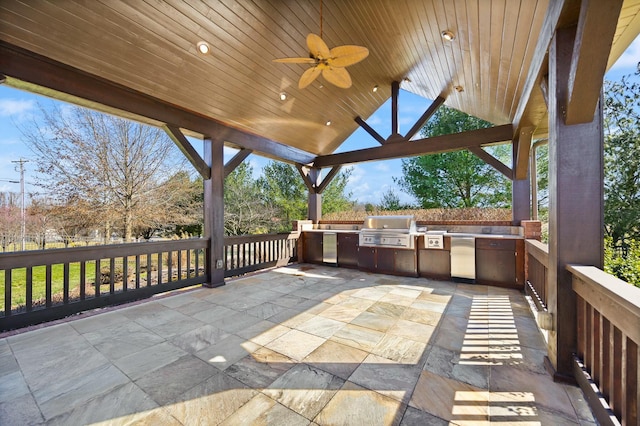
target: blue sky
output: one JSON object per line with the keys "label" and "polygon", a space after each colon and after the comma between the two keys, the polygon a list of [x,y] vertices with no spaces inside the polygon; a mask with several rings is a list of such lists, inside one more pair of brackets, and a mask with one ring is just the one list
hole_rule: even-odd
{"label": "blue sky", "polygon": [[[35,178],[35,166],[32,154],[23,142],[19,128],[35,116],[39,102],[45,105],[52,101],[44,97],[0,85],[0,191],[20,192],[19,184],[7,181],[19,181],[20,176],[15,161],[23,158],[31,161],[25,164],[26,192],[37,192],[38,188],[32,185]],[[383,194],[390,188],[397,192],[403,202],[413,202],[412,197],[400,191],[393,182],[393,178],[401,177],[401,159],[365,163],[354,165],[348,188],[355,200],[362,203],[379,203]],[[401,90],[399,97],[399,119],[400,133],[406,132],[429,106],[431,101]],[[607,80],[617,80],[623,75],[633,73],[640,58],[640,37],[638,37],[606,75]],[[389,100],[368,119],[367,123],[385,137],[391,133],[391,108]],[[363,129],[357,129],[338,150],[338,152],[364,148],[379,145]],[[259,173],[269,160],[252,154],[247,159],[253,167],[255,175]],[[225,157],[233,156],[233,150],[226,150]],[[200,152],[202,147],[196,142],[195,147]]]}

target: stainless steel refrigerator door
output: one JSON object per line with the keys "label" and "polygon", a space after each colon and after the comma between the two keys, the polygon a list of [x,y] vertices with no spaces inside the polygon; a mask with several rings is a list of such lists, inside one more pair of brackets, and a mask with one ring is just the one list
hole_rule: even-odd
{"label": "stainless steel refrigerator door", "polygon": [[323,262],[331,264],[337,264],[337,234],[332,232],[323,232]]}
{"label": "stainless steel refrigerator door", "polygon": [[475,237],[451,237],[451,274],[452,278],[461,278],[475,280]]}

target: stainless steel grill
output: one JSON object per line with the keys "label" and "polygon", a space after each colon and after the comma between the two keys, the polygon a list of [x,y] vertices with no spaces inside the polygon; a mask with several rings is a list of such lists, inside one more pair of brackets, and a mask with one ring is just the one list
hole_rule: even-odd
{"label": "stainless steel grill", "polygon": [[359,242],[360,246],[375,247],[384,247],[408,249],[415,249],[416,226],[414,216],[370,216],[365,219],[359,235]]}

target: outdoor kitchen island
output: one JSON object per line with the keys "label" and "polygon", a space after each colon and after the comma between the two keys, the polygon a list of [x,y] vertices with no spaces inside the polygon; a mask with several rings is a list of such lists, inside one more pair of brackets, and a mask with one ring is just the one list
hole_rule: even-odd
{"label": "outdoor kitchen island", "polygon": [[[363,224],[328,224],[302,227],[301,261],[309,263],[334,265],[339,267],[354,268],[367,272],[465,282],[519,289],[524,289],[524,237],[513,227],[496,229],[484,226],[452,227],[448,230],[432,230],[430,226],[416,226],[405,217],[395,216],[380,220],[368,218]],[[337,254],[331,263],[323,259],[323,246],[327,240],[326,233],[335,236]],[[456,253],[456,246],[461,240],[470,244],[468,256],[460,260]],[[463,265],[470,275],[456,273],[456,262]],[[496,230],[504,233],[487,233]],[[455,248],[452,253],[452,241]]]}

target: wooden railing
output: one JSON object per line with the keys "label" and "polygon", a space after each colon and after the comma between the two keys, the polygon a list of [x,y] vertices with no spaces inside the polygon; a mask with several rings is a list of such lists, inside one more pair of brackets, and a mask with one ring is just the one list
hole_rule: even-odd
{"label": "wooden railing", "polygon": [[225,257],[226,261],[225,270],[225,277],[237,276],[269,267],[286,265],[297,259],[297,242],[299,235],[298,233],[288,233],[284,234],[275,234],[253,235],[225,237]]}
{"label": "wooden railing", "polygon": [[0,255],[0,284],[3,288],[4,303],[0,303],[0,331],[57,319],[83,311],[140,299],[158,293],[207,282],[208,277],[205,271],[205,255],[208,242],[205,238],[182,240],[138,243],[19,252]]}
{"label": "wooden railing", "polygon": [[635,425],[639,424],[640,401],[639,374],[640,355],[638,348],[640,341],[640,289],[614,277],[595,267],[570,265],[566,268],[573,274],[572,286],[577,295],[577,353],[574,359],[574,373],[590,405],[600,424],[612,424]]}
{"label": "wooden railing", "polygon": [[549,256],[547,245],[536,240],[526,239],[527,266],[527,273],[525,289],[527,293],[534,301],[539,311],[547,311],[547,301],[548,287],[547,276]]}
{"label": "wooden railing", "polygon": [[[0,300],[0,331],[7,330],[58,319],[87,310],[139,300],[159,293],[208,282],[209,278],[206,266],[208,239],[179,240],[43,250],[0,254],[0,294],[5,295]],[[296,245],[299,233],[225,237],[225,277],[237,276],[269,267],[285,265],[297,259]]]}

